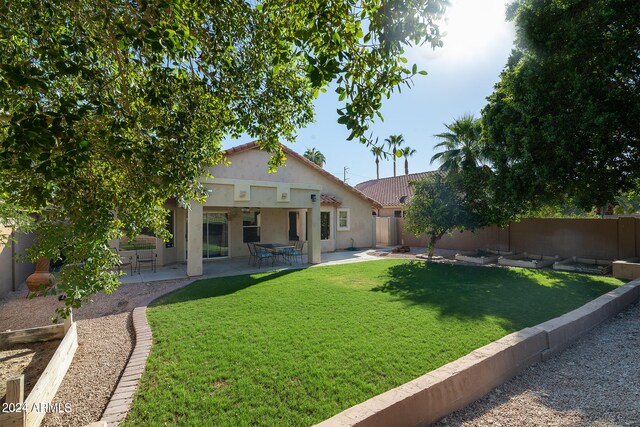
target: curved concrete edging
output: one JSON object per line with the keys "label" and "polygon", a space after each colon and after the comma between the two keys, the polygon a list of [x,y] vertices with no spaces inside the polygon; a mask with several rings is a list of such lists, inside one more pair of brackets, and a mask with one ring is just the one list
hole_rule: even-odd
{"label": "curved concrete edging", "polygon": [[147,306],[164,295],[185,287],[200,279],[200,277],[193,279],[188,279],[185,283],[180,283],[176,286],[168,289],[160,295],[155,295],[144,301],[142,306],[134,308],[132,314],[133,326],[135,334],[135,344],[132,352],[121,376],[105,410],[102,415],[100,422],[106,422],[108,427],[117,426],[125,419],[131,407],[134,395],[137,389],[149,355],[152,343],[152,332],[147,321],[146,314]]}
{"label": "curved concrete edging", "polygon": [[511,334],[476,350],[461,358],[400,386],[352,407],[318,424],[322,427],[337,426],[417,426],[432,423],[480,398],[497,386],[517,375],[530,365],[544,360],[567,347],[581,335],[624,309],[630,304],[640,299],[640,278],[601,296],[577,309],[556,318]]}

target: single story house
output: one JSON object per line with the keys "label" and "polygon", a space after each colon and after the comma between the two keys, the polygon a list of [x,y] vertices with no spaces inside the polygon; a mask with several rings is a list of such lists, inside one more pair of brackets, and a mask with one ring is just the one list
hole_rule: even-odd
{"label": "single story house", "polygon": [[410,200],[414,193],[412,187],[408,184],[412,181],[419,181],[436,172],[434,171],[429,171],[366,181],[356,185],[355,188],[361,192],[366,196],[376,201],[381,207],[374,210],[374,214],[381,217],[403,217],[404,205]]}
{"label": "single story house", "polygon": [[164,205],[169,209],[168,226],[175,238],[170,242],[155,242],[159,265],[186,261],[188,276],[202,275],[203,261],[250,255],[247,242],[264,243],[284,243],[292,241],[306,241],[305,249],[310,263],[320,263],[322,253],[353,247],[375,247],[375,224],[371,212],[372,208],[382,208],[379,204],[289,148],[283,146],[287,164],[273,173],[268,172],[269,153],[259,149],[258,143],[252,142],[226,150],[229,165],[215,165],[208,170],[212,178],[203,176],[200,181],[210,191],[204,202],[191,201],[189,210],[181,208],[173,201]]}

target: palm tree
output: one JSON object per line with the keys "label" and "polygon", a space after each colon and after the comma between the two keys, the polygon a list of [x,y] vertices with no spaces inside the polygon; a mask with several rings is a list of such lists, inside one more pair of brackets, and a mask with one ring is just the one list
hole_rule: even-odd
{"label": "palm tree", "polygon": [[477,165],[485,160],[482,151],[482,146],[480,141],[481,127],[481,123],[480,119],[475,119],[472,114],[466,114],[454,120],[450,125],[444,124],[448,131],[434,136],[443,140],[434,146],[434,149],[442,148],[445,150],[435,154],[431,159],[431,163],[437,160],[441,163],[439,169],[443,171],[456,171]]}
{"label": "palm tree", "polygon": [[319,151],[314,148],[308,148],[303,155],[306,158],[320,167],[324,167],[323,166],[326,162],[325,156]]}
{"label": "palm tree", "polygon": [[388,154],[384,151],[383,147],[375,145],[371,145],[371,151],[375,157],[377,179],[379,179],[379,162],[381,157],[382,157],[386,158],[386,154]]}
{"label": "palm tree", "polygon": [[416,150],[409,147],[405,147],[400,149],[401,153],[405,160],[404,167],[405,165],[405,175],[409,175],[408,161],[408,157],[410,157],[416,153]]}
{"label": "palm tree", "polygon": [[398,148],[405,142],[403,137],[400,133],[400,135],[390,135],[385,141],[390,149],[393,156],[393,176],[396,177],[396,160]]}

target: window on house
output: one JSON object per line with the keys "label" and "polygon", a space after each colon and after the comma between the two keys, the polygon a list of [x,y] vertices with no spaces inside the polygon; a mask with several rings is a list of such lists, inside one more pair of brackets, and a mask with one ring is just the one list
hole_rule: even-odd
{"label": "window on house", "polygon": [[337,227],[338,231],[348,231],[350,228],[350,220],[349,209],[337,209],[338,223]]}
{"label": "window on house", "polygon": [[174,236],[175,224],[175,211],[173,210],[169,210],[169,211],[166,218],[166,226],[167,230],[171,235],[171,237],[169,241],[165,242],[165,248],[173,248],[175,240]]}
{"label": "window on house", "polygon": [[243,242],[260,242],[260,212],[252,212],[248,213],[243,213]]}
{"label": "window on house", "polygon": [[328,240],[330,237],[330,212],[321,212],[320,215],[320,222],[321,240]]}
{"label": "window on house", "polygon": [[140,234],[131,239],[125,236],[120,239],[119,246],[119,250],[156,249],[156,237],[154,231],[143,226],[141,230]]}
{"label": "window on house", "polygon": [[394,217],[399,218],[403,217],[402,211],[400,210],[395,210],[394,213]]}

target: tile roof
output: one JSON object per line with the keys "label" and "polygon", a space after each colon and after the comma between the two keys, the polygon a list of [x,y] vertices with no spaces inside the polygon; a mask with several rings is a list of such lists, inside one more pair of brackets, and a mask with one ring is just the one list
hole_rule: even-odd
{"label": "tile roof", "polygon": [[[344,182],[298,153],[284,145],[282,145],[283,151],[287,156],[296,158],[325,177],[371,203],[372,207],[379,208],[382,206],[377,201],[361,192],[357,189]],[[225,151],[226,156],[232,155],[253,149],[257,149],[260,148],[257,142],[253,141],[230,148]],[[341,204],[337,197],[333,203],[337,202]],[[321,194],[321,204],[323,196],[330,196]]]}
{"label": "tile roof", "polygon": [[339,206],[342,204],[341,200],[337,197],[333,195],[329,194],[321,193],[321,204],[324,205],[332,205]]}
{"label": "tile roof", "polygon": [[375,200],[385,207],[390,206],[401,206],[400,198],[407,195],[410,199],[413,195],[413,191],[408,182],[421,180],[438,171],[428,171],[393,177],[384,178],[375,180],[366,181],[356,185],[355,188],[362,192],[367,196]]}

